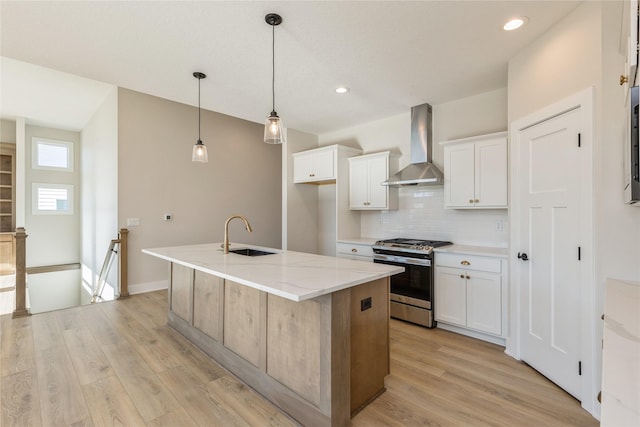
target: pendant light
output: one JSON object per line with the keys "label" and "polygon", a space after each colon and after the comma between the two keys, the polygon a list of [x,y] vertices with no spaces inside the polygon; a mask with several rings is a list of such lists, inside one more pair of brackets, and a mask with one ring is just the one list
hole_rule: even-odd
{"label": "pendant light", "polygon": [[265,123],[264,138],[264,143],[275,144],[282,144],[284,140],[283,124],[275,109],[275,26],[282,24],[282,19],[280,15],[274,13],[270,13],[265,16],[265,21],[272,26],[272,110]]}
{"label": "pendant light", "polygon": [[201,120],[200,93],[200,81],[206,77],[205,73],[198,72],[194,72],[193,76],[198,79],[198,139],[196,143],[193,147],[192,154],[192,161],[195,162],[208,163],[208,155],[206,146],[203,143],[200,138]]}

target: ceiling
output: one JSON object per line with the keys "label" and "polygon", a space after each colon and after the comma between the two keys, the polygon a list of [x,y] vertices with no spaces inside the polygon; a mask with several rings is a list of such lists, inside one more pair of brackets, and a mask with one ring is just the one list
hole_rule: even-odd
{"label": "ceiling", "polygon": [[[580,1],[472,1],[146,1],[62,2],[0,1],[0,52],[3,57],[1,73],[1,114],[5,117],[24,116],[30,121],[80,130],[114,85],[192,105],[198,102],[197,81],[191,74],[198,70],[208,75],[202,82],[202,108],[261,123],[271,110],[271,28],[263,18],[269,11],[283,16],[283,23],[275,29],[275,55],[276,109],[287,127],[320,134],[407,112],[411,106],[426,102],[438,104],[507,86],[507,61],[579,5]],[[527,16],[530,22],[518,31],[504,32],[501,26],[512,16]],[[348,94],[338,95],[333,90],[341,84],[351,88]]]}

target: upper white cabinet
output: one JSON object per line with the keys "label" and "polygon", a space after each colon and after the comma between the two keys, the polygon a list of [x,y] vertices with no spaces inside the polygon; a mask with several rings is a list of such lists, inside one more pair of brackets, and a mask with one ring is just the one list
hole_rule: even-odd
{"label": "upper white cabinet", "polygon": [[382,183],[388,179],[390,174],[397,170],[397,164],[398,156],[387,151],[383,152],[354,157],[349,158],[349,207],[353,210],[376,210],[397,209],[398,205],[397,189],[382,185]]}
{"label": "upper white cabinet", "polygon": [[444,146],[444,202],[446,208],[466,209],[471,208],[507,208],[507,178],[508,174],[507,159],[507,132],[501,132],[492,134],[449,141],[439,143]]}
{"label": "upper white cabinet", "polygon": [[320,183],[330,181],[335,181],[338,173],[338,152],[345,156],[360,154],[361,151],[348,147],[336,145],[323,147],[293,154],[294,183]]}

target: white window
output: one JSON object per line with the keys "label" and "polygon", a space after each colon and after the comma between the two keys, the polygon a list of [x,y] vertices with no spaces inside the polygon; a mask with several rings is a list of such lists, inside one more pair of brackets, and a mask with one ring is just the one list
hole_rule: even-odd
{"label": "white window", "polygon": [[37,215],[73,215],[73,194],[74,190],[72,185],[51,184],[39,183],[32,183],[32,214]]}
{"label": "white window", "polygon": [[39,169],[65,171],[73,171],[73,143],[68,141],[51,140],[38,137],[32,137],[32,169]]}

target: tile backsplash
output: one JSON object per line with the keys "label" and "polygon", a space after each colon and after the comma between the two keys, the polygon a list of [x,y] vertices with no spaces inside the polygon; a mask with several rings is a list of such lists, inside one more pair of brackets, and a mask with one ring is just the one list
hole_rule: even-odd
{"label": "tile backsplash", "polygon": [[444,209],[443,186],[418,186],[416,187],[400,187],[399,192],[399,209],[392,211],[382,211],[362,212],[361,219],[361,235],[366,237],[387,238],[416,238],[436,240],[447,240],[457,244],[497,247],[507,247],[509,239],[508,220],[507,209],[484,210],[486,209],[468,210]]}

